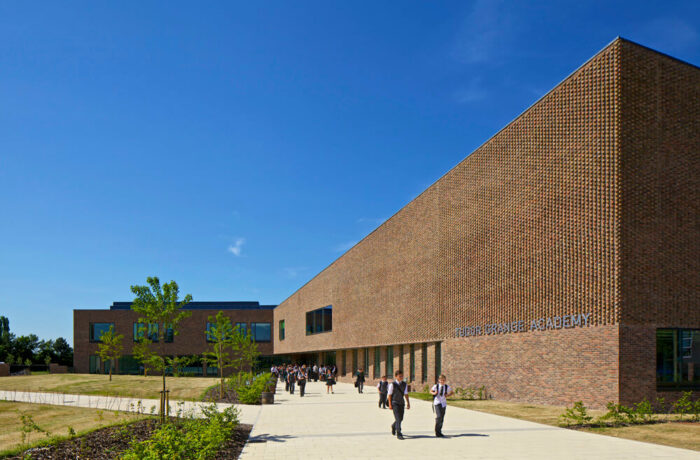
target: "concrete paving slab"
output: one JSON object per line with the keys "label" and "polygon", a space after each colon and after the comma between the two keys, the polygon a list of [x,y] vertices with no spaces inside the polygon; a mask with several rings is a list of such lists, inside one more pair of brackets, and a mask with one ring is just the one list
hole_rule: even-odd
{"label": "concrete paving slab", "polygon": [[576,431],[448,406],[443,431],[447,438],[434,438],[434,416],[429,401],[411,400],[411,409],[406,411],[403,428],[405,438],[402,442],[391,435],[392,411],[377,408],[378,396],[375,388],[365,388],[365,394],[359,394],[351,384],[336,384],[335,394],[327,394],[324,383],[310,382],[307,386],[307,394],[304,398],[284,392],[282,385],[278,384],[274,405],[262,406],[250,438],[241,455],[241,459],[314,459],[318,458],[353,459],[399,458],[406,459],[434,458],[451,459],[651,459],[700,460],[700,453],[692,451]]}

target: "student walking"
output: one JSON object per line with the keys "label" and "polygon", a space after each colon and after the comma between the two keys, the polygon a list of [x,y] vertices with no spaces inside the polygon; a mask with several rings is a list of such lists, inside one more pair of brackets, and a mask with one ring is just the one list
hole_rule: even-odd
{"label": "student walking", "polygon": [[385,409],[387,408],[387,396],[389,383],[385,374],[381,379],[377,386],[378,391],[379,395],[379,402],[378,407]]}
{"label": "student walking", "polygon": [[446,378],[444,374],[439,376],[438,383],[432,387],[430,392],[433,396],[433,407],[436,414],[435,431],[436,437],[445,437],[442,433],[442,428],[447,404],[446,399],[454,393],[451,387],[446,384]]}
{"label": "student walking", "polygon": [[299,370],[297,375],[298,385],[299,385],[300,397],[303,397],[305,393],[305,387],[307,379],[307,370],[305,365],[303,365]]}
{"label": "student walking", "polygon": [[329,370],[326,375],[326,379],[327,395],[329,392],[334,394],[333,387],[334,384],[335,386],[335,380],[333,375],[331,371]]}
{"label": "student walking", "polygon": [[289,385],[289,391],[292,396],[294,393],[296,378],[296,373],[295,369],[291,368],[287,373],[287,377]]}
{"label": "student walking", "polygon": [[388,392],[388,396],[389,408],[392,409],[395,420],[391,427],[392,435],[396,435],[398,440],[403,440],[401,429],[401,423],[404,417],[404,397],[405,399],[405,409],[410,409],[410,404],[407,385],[403,380],[403,374],[401,370],[396,370],[394,381],[389,385]]}
{"label": "student walking", "polygon": [[363,368],[359,368],[358,372],[356,374],[356,379],[355,386],[358,390],[358,393],[362,394],[363,392],[363,388],[365,380],[365,375],[363,371]]}

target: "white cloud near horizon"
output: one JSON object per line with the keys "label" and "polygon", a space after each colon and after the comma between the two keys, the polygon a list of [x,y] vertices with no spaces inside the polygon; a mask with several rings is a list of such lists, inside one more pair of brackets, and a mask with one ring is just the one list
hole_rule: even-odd
{"label": "white cloud near horizon", "polygon": [[245,242],[245,238],[237,238],[234,244],[230,245],[229,246],[227,250],[234,255],[238,257],[241,255],[242,247]]}

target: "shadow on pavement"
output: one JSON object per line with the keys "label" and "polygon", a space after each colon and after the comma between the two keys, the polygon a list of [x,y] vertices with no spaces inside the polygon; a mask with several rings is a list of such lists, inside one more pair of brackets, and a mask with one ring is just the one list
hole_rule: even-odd
{"label": "shadow on pavement", "polygon": [[273,435],[264,434],[258,435],[253,437],[248,440],[248,443],[256,443],[277,442],[284,442],[289,439],[295,438],[295,436],[287,435]]}
{"label": "shadow on pavement", "polygon": [[[445,435],[444,438],[447,439],[451,438],[468,437],[488,437],[490,436],[485,434],[469,433],[462,433],[464,434]],[[404,434],[404,439],[426,439],[431,438],[438,439],[435,435],[410,435]]]}

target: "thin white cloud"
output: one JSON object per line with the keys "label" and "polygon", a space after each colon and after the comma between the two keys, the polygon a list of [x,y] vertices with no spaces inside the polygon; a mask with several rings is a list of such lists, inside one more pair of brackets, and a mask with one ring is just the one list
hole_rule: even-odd
{"label": "thin white cloud", "polygon": [[237,257],[241,255],[242,247],[245,242],[245,238],[237,238],[234,244],[230,245],[229,244],[228,251]]}
{"label": "thin white cloud", "polygon": [[334,250],[336,252],[344,252],[348,250],[358,243],[358,240],[351,240],[353,241],[348,241],[340,244],[335,247]]}
{"label": "thin white cloud", "polygon": [[461,27],[455,41],[452,54],[455,59],[466,64],[474,64],[489,61],[502,54],[504,46],[508,40],[513,28],[511,16],[508,12],[508,8],[504,7],[503,2],[498,0],[477,0]]}
{"label": "thin white cloud", "polygon": [[453,99],[460,104],[465,104],[485,99],[488,93],[483,86],[480,78],[473,78],[466,87],[461,88],[453,93]]}
{"label": "thin white cloud", "polygon": [[284,273],[287,278],[295,278],[308,269],[308,267],[286,267],[282,269]]}

